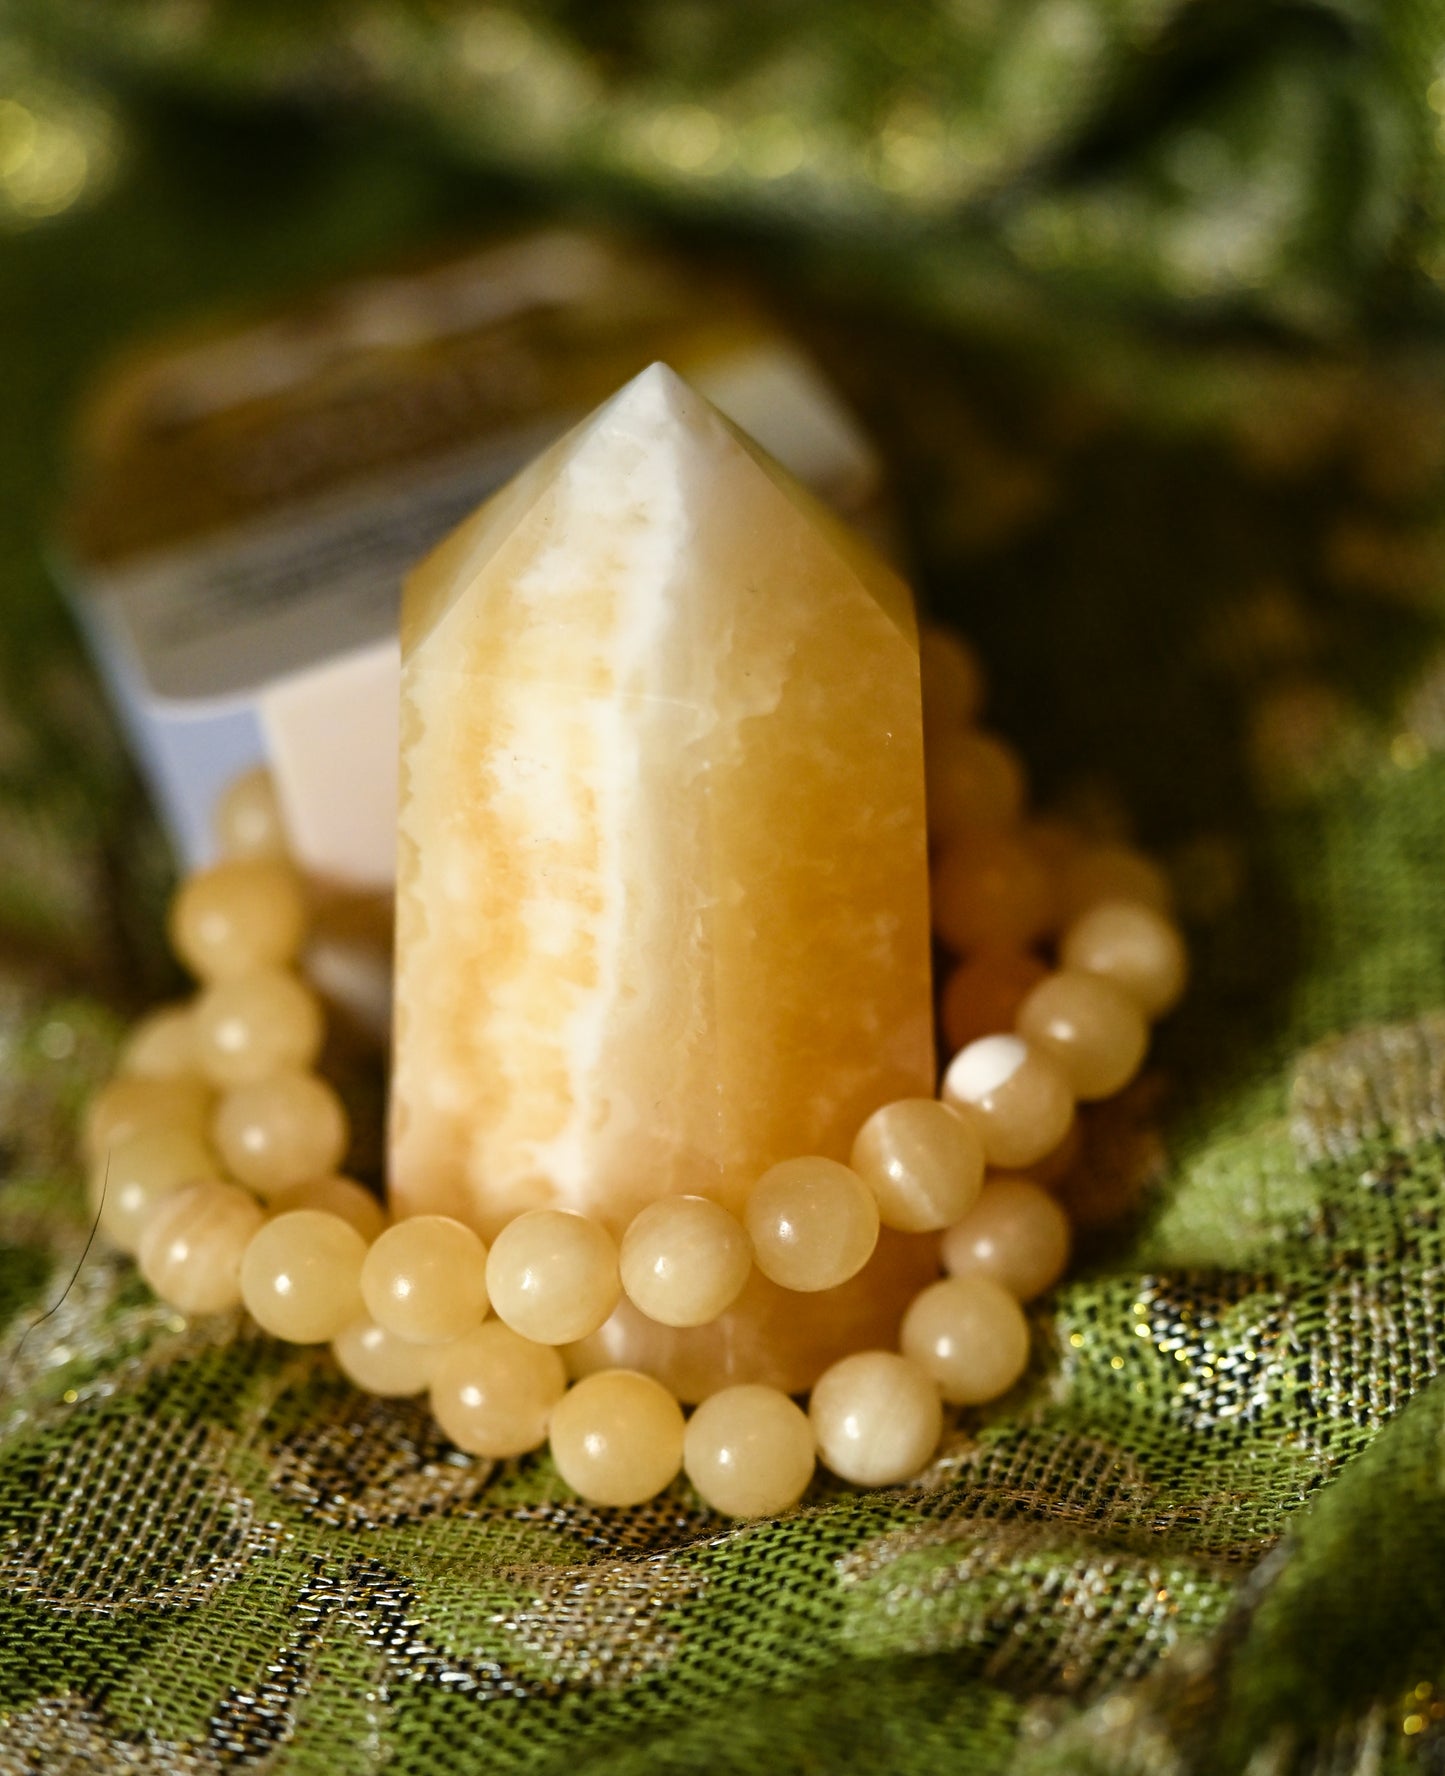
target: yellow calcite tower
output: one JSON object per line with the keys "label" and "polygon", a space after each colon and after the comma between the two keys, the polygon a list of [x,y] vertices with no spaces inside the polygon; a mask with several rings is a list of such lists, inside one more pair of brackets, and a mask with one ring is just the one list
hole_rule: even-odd
{"label": "yellow calcite tower", "polygon": [[547,1204],[587,1211],[620,1233],[636,1210],[669,1191],[703,1193],[736,1210],[767,1165],[808,1152],[847,1158],[858,1124],[885,1100],[933,1091],[927,880],[918,649],[911,597],[899,579],[672,371],[653,365],[491,500],[416,568],[405,588],[395,1035],[389,1185],[394,1213],[452,1213],[490,1239],[517,1212]]}

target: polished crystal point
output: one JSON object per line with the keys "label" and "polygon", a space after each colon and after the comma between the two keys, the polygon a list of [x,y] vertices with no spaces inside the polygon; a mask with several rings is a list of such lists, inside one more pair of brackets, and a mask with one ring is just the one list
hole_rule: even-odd
{"label": "polished crystal point", "polygon": [[933,1063],[918,646],[910,594],[896,576],[672,371],[659,364],[646,371],[481,508],[412,573],[405,592],[400,837],[390,1189],[394,1212],[454,1214],[490,1239],[519,1211],[552,1205],[595,1214],[619,1234],[636,1211],[669,1192],[702,1193],[739,1212],[754,1180],[775,1161],[812,1153],[846,1160],[861,1122],[884,1101],[932,1092]]}

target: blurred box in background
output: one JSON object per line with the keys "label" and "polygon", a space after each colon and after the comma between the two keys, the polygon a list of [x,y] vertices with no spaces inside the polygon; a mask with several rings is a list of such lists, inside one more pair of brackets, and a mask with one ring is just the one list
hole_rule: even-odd
{"label": "blurred box in background", "polygon": [[211,857],[211,811],[218,791],[239,772],[264,761],[274,773],[296,857],[321,886],[348,894],[389,892],[394,876],[399,657],[395,625],[403,573],[500,483],[650,361],[666,359],[812,489],[855,522],[878,529],[882,486],[876,453],[813,364],[739,289],[622,242],[590,233],[548,230],[445,261],[351,281],[276,316],[192,341],[172,341],[115,369],[80,420],[72,502],[58,543],[59,568],[182,863],[191,868]]}

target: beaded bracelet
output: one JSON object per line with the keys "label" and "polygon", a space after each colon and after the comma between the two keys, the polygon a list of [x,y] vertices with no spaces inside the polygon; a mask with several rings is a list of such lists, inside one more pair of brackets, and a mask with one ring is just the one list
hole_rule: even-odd
{"label": "beaded bracelet", "polygon": [[[150,1013],[127,1038],[116,1078],[91,1102],[84,1132],[99,1223],[163,1299],[187,1315],[244,1306],[267,1333],[298,1344],[327,1344],[357,1387],[392,1398],[428,1391],[438,1425],[460,1449],[501,1460],[549,1445],[561,1477],[585,1500],[618,1507],[648,1500],[684,1470],[707,1505],[737,1518],[777,1513],[799,1500],[820,1460],[841,1479],[869,1487],[903,1482],[925,1464],[941,1438],[944,1405],[981,1406],[1012,1389],[1028,1363],[1030,1337],[1022,1306],[1062,1276],[1071,1246],[1067,1215],[1031,1170],[1067,1167],[1077,1103],[1111,1097],[1133,1080],[1147,1051],[1148,1021],[1170,1010],[1183,989],[1187,960],[1159,868],[1127,846],[1094,843],[1061,821],[1025,821],[1025,776],[1010,747],[977,727],[983,683],[975,657],[954,634],[931,628],[921,638],[935,934],[959,962],[943,989],[939,1021],[952,1054],[938,1100],[906,1099],[878,1108],[859,1129],[848,1164],[819,1155],[783,1161],[756,1180],[741,1219],[704,1196],[668,1196],[641,1210],[618,1240],[594,1218],[545,1208],[517,1215],[490,1244],[449,1216],[418,1215],[393,1223],[364,1185],[338,1174],[350,1137],[340,1098],[313,1070],[325,1036],[321,1002],[294,971],[307,929],[306,887],[287,860],[280,811],[263,772],[239,779],[217,808],[222,862],[183,883],[170,910],[171,944],[202,986],[194,1001]],[[583,1346],[624,1299],[661,1327],[706,1326],[733,1306],[754,1268],[785,1289],[810,1295],[858,1275],[883,1229],[935,1242],[941,1270],[903,1314],[897,1351],[862,1349],[835,1361],[813,1384],[807,1412],[779,1388],[747,1383],[709,1394],[688,1416],[659,1379],[632,1369],[589,1369]],[[1036,952],[1054,942],[1054,970]]]}

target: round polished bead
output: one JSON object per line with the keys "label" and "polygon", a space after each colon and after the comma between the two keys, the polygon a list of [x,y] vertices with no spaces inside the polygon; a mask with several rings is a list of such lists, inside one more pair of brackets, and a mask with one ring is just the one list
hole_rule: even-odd
{"label": "round polished bead", "polygon": [[1028,1176],[1045,1188],[1051,1190],[1061,1185],[1075,1170],[1083,1157],[1085,1144],[1083,1119],[1076,1115],[1061,1141],[1041,1158],[1032,1162],[1027,1169]]}
{"label": "round polished bead", "polygon": [[255,1083],[279,1071],[309,1068],[319,1054],[324,1036],[324,1019],[319,999],[293,974],[280,968],[267,968],[215,983],[200,995],[195,1011],[196,1052],[200,1068],[218,1087],[229,1088]]}
{"label": "round polished bead", "polygon": [[388,1224],[384,1206],[371,1191],[353,1179],[341,1176],[329,1176],[271,1193],[267,1203],[273,1215],[301,1209],[315,1209],[335,1215],[354,1227],[368,1245],[378,1237]]}
{"label": "round polished bead", "polygon": [[141,1274],[160,1299],[184,1313],[202,1315],[237,1307],[241,1301],[240,1270],[246,1248],[265,1220],[263,1209],[247,1192],[233,1184],[211,1180],[190,1184],[174,1192],[156,1205],[139,1240],[138,1259]]}
{"label": "round polished bead", "polygon": [[226,859],[284,858],[287,852],[286,831],[273,779],[263,766],[236,777],[222,793],[215,806],[213,828],[219,851]]}
{"label": "round polished bead", "polygon": [[418,1395],[429,1387],[439,1350],[447,1347],[422,1346],[399,1338],[364,1315],[343,1329],[333,1340],[331,1350],[340,1369],[354,1385],[371,1395],[386,1398],[400,1398]]}
{"label": "round polished bead", "polygon": [[975,1041],[953,1058],[944,1077],[943,1099],[970,1119],[980,1134],[989,1165],[1007,1169],[1024,1169],[1051,1152],[1067,1135],[1074,1110],[1073,1093],[1059,1064],[1016,1035],[997,1035]]}
{"label": "round polished bead", "polygon": [[985,701],[985,677],[976,653],[957,633],[947,628],[931,624],[920,627],[919,648],[923,719],[926,731],[932,734],[951,727],[967,727],[980,716]]}
{"label": "round polished bead", "polygon": [[181,886],[170,909],[169,930],[176,956],[200,979],[207,981],[231,978],[259,968],[286,964],[295,957],[305,932],[305,908],[300,882],[292,868],[279,861],[259,858],[223,863],[193,875]]}
{"label": "round polished bead", "polygon": [[334,1090],[315,1075],[288,1070],[226,1093],[218,1105],[213,1126],[214,1141],[229,1173],[265,1196],[336,1172],[350,1139],[346,1113]]}
{"label": "round polished bead", "polygon": [[904,1318],[900,1338],[902,1352],[934,1380],[949,1403],[978,1406],[1006,1393],[1023,1374],[1029,1355],[1029,1328],[1017,1300],[1004,1288],[986,1276],[947,1277],[923,1290],[913,1301]]}
{"label": "round polished bead", "polygon": [[1031,952],[1014,950],[985,951],[976,954],[952,972],[943,991],[940,1009],[940,1028],[951,1053],[982,1037],[1012,1030],[1023,1000],[1050,972]]}
{"label": "round polished bead", "polygon": [[681,1468],[684,1434],[683,1414],[675,1398],[657,1381],[633,1370],[606,1370],[589,1376],[573,1385],[551,1411],[550,1449],[561,1478],[584,1500],[605,1506],[624,1507],[644,1503],[668,1486]]}
{"label": "round polished bead", "polygon": [[90,1176],[90,1203],[103,1229],[121,1249],[135,1252],[145,1226],[159,1201],[180,1187],[217,1176],[218,1165],[208,1146],[193,1131],[172,1124],[144,1128],[111,1145]]}
{"label": "round polished bead", "polygon": [[816,1456],[813,1429],[807,1416],[787,1395],[772,1387],[742,1384],[719,1391],[704,1401],[689,1418],[684,1435],[683,1466],[690,1482],[709,1507],[733,1518],[755,1518],[784,1512],[799,1500],[813,1476]]}
{"label": "round polished bead", "polygon": [[445,1344],[473,1330],[487,1314],[487,1247],[471,1228],[449,1216],[416,1214],[387,1227],[370,1246],[361,1270],[361,1288],[366,1310],[374,1321],[396,1336],[423,1345]]}
{"label": "round polished bead", "polygon": [[732,1214],[708,1199],[695,1196],[667,1196],[643,1209],[631,1222],[620,1245],[619,1264],[621,1283],[628,1297],[649,1318],[665,1326],[686,1327],[709,1324],[733,1304],[749,1278],[753,1255],[746,1233]]}
{"label": "round polished bead", "polygon": [[999,1173],[989,1178],[972,1210],[944,1234],[940,1249],[945,1269],[953,1276],[987,1276],[1020,1301],[1028,1301],[1050,1289],[1064,1274],[1070,1253],[1071,1231],[1068,1217],[1053,1196],[1032,1178]]}
{"label": "round polished bead", "polygon": [[1143,904],[1166,916],[1172,908],[1173,896],[1168,877],[1156,862],[1137,850],[1122,844],[1090,845],[1069,860],[1062,869],[1059,896],[1060,911],[1065,922],[1071,922],[1094,906],[1108,900]]}
{"label": "round polished bead", "polygon": [[545,1209],[526,1212],[508,1223],[495,1238],[487,1266],[487,1284],[495,1312],[521,1336],[546,1345],[566,1344],[589,1336],[610,1316],[621,1295],[617,1247],[606,1229],[588,1217],[560,1210]]}
{"label": "round polished bead", "polygon": [[1172,1008],[1183,992],[1187,974],[1187,953],[1182,937],[1172,922],[1154,909],[1135,903],[1112,901],[1095,905],[1068,928],[1061,943],[1060,960],[1064,968],[1104,976],[1132,995],[1149,1018],[1157,1018]]}
{"label": "round polished bead", "polygon": [[882,1225],[909,1233],[936,1231],[949,1226],[964,1215],[976,1200],[983,1182],[985,1163],[981,1138],[974,1127],[951,1109],[933,1099],[904,1099],[884,1106],[867,1118],[854,1142],[850,1164],[874,1194]]}
{"label": "round polished bead", "polygon": [[814,1292],[833,1288],[857,1274],[869,1260],[877,1243],[880,1224],[879,1208],[871,1190],[852,1168],[822,1157],[803,1157],[774,1165],[754,1185],[746,1206],[746,1223],[758,1269],[774,1282],[791,1291]]}
{"label": "round polished bead", "polygon": [[499,1320],[490,1320],[436,1354],[430,1397],[433,1414],[445,1435],[462,1451],[498,1459],[518,1456],[539,1447],[546,1439],[550,1414],[565,1392],[567,1381],[563,1360],[554,1348],[527,1340]]}
{"label": "round polished bead", "polygon": [[1054,920],[1054,893],[1049,874],[1023,840],[1006,831],[962,832],[946,846],[934,870],[932,884],[932,922],[938,937],[956,954],[967,955],[986,950],[1025,950],[1048,931]]}
{"label": "round polished bead", "polygon": [[886,1351],[861,1351],[840,1360],[823,1373],[812,1390],[809,1411],[820,1459],[835,1475],[860,1486],[894,1485],[916,1473],[931,1458],[943,1431],[939,1389],[927,1373],[905,1357]]}
{"label": "round polished bead", "polygon": [[1089,1102],[1114,1095],[1133,1079],[1144,1059],[1149,1039],[1149,1026],[1135,998],[1104,976],[1066,970],[1051,975],[1033,990],[1018,1012],[1017,1033],[1060,1063],[1078,1099]]}
{"label": "round polished bead", "polygon": [[195,1030],[192,1004],[183,1003],[159,1008],[139,1020],[126,1037],[119,1054],[118,1071],[122,1076],[158,1080],[174,1080],[194,1077],[199,1071],[195,1048]]}
{"label": "round polished bead", "polygon": [[1026,795],[1026,775],[1015,751],[992,734],[969,730],[932,734],[925,758],[927,817],[929,833],[940,838],[968,829],[1012,826],[1019,820]]}
{"label": "round polished bead", "polygon": [[349,1223],[322,1210],[300,1209],[273,1216],[251,1239],[241,1265],[242,1302],[263,1330],[278,1338],[301,1345],[328,1342],[363,1313],[359,1274],[368,1249],[365,1241]]}
{"label": "round polished bead", "polygon": [[205,1081],[193,1077],[170,1079],[127,1077],[114,1080],[97,1092],[86,1110],[83,1143],[86,1155],[92,1164],[102,1158],[108,1149],[144,1129],[167,1127],[182,1129],[204,1139],[210,1125],[213,1091]]}

